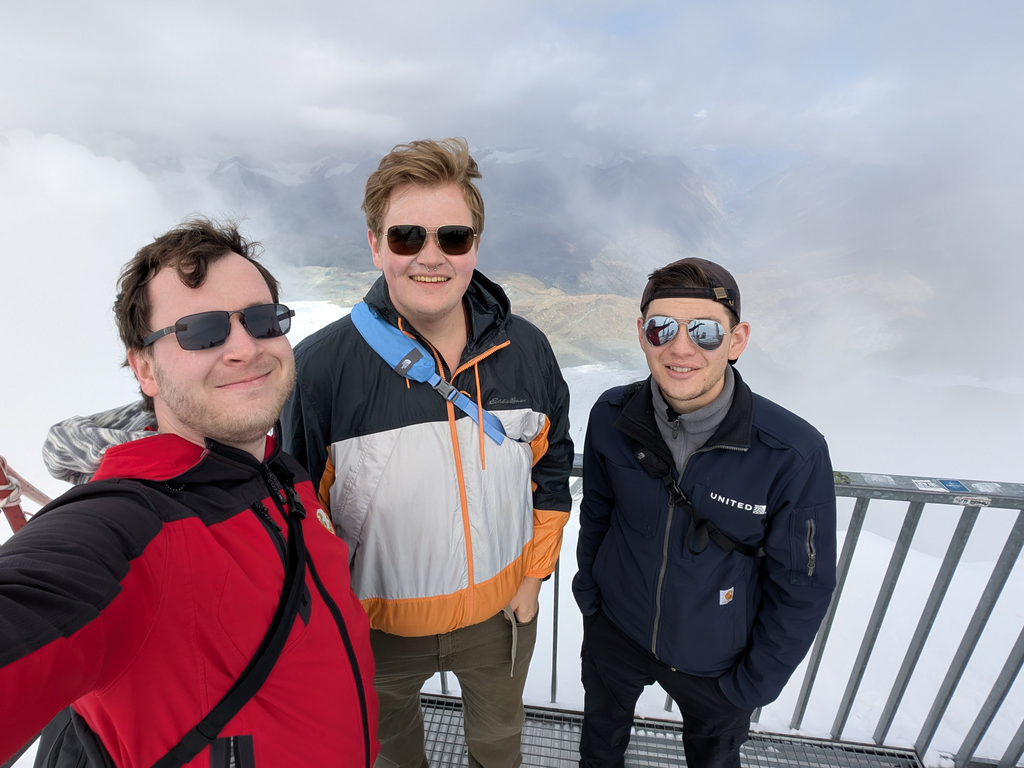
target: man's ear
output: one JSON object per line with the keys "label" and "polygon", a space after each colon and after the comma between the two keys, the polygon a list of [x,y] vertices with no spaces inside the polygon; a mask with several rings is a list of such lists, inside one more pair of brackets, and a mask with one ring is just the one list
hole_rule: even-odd
{"label": "man's ear", "polygon": [[371,250],[374,266],[378,269],[383,270],[383,263],[380,254],[380,247],[376,234],[370,229],[368,229],[367,234],[368,242]]}
{"label": "man's ear", "polygon": [[155,369],[151,354],[143,350],[128,350],[127,355],[128,363],[138,382],[143,393],[151,397],[159,395],[159,388],[156,380]]}
{"label": "man's ear", "polygon": [[749,340],[750,332],[750,327],[748,322],[740,322],[734,328],[730,335],[729,359],[734,361],[738,359],[744,350]]}

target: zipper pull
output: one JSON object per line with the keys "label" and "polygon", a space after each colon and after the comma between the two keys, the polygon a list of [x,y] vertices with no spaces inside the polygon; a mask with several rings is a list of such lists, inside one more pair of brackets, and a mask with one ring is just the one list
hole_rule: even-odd
{"label": "zipper pull", "polygon": [[678,439],[678,435],[680,424],[681,417],[677,417],[673,424],[673,430],[672,434],[674,439]]}
{"label": "zipper pull", "polygon": [[807,522],[807,535],[806,540],[808,556],[807,563],[807,573],[808,577],[812,577],[816,566],[816,552],[814,542],[815,525],[813,520],[809,519]]}
{"label": "zipper pull", "polygon": [[272,526],[280,533],[282,529],[271,516],[268,509],[261,501],[258,500],[253,503],[251,507],[256,514],[262,518]]}

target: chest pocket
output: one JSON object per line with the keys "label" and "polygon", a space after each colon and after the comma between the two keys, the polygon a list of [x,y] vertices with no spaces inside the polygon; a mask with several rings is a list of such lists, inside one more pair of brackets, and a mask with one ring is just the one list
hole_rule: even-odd
{"label": "chest pocket", "polygon": [[607,460],[606,466],[609,479],[615,499],[617,516],[630,528],[641,534],[645,539],[651,539],[658,534],[663,491],[660,481],[654,481],[641,469],[633,467],[623,467]]}

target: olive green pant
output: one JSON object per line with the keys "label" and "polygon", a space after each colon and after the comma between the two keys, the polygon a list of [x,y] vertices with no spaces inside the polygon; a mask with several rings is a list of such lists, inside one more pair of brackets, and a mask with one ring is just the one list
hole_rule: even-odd
{"label": "olive green pant", "polygon": [[462,692],[465,737],[470,768],[518,768],[522,761],[520,748],[524,714],[522,695],[536,639],[536,618],[526,624],[517,624],[517,641],[514,664],[512,658],[513,636],[512,625],[500,612],[489,620],[445,634],[422,637],[402,637],[371,629],[371,641],[376,666],[375,685],[379,702],[378,738],[382,747],[374,768],[423,768],[429,765],[424,748],[424,731],[420,692],[423,683],[439,671],[452,671],[459,681]]}

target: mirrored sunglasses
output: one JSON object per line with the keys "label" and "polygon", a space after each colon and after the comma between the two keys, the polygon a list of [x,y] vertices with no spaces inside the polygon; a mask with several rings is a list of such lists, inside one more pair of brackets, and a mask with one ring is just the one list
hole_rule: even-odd
{"label": "mirrored sunglasses", "polygon": [[414,255],[422,249],[429,234],[433,233],[438,247],[445,254],[454,256],[467,254],[472,248],[477,235],[472,227],[459,225],[446,225],[431,230],[419,225],[396,225],[387,229],[387,239],[389,247],[393,253],[406,256]]}
{"label": "mirrored sunglasses", "polygon": [[233,311],[211,311],[184,316],[174,324],[148,335],[143,341],[143,346],[149,346],[159,338],[174,333],[180,347],[185,350],[202,350],[220,346],[227,340],[231,330],[230,317],[235,314],[240,314],[242,324],[254,339],[268,339],[283,336],[290,330],[291,319],[296,313],[283,304],[264,304]]}
{"label": "mirrored sunglasses", "polygon": [[679,332],[681,325],[685,325],[686,332],[695,345],[704,350],[711,351],[718,349],[722,344],[727,333],[721,324],[715,321],[707,319],[678,320],[671,317],[657,315],[648,317],[643,326],[644,337],[653,347],[660,347],[669,343]]}

